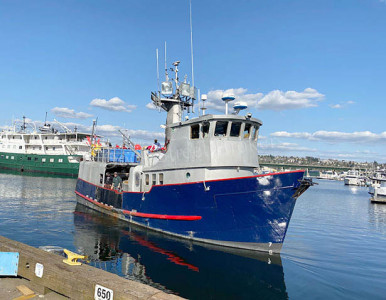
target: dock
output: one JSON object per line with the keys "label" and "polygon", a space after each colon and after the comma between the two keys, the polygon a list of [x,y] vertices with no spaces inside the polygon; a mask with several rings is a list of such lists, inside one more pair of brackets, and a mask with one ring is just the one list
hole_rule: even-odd
{"label": "dock", "polygon": [[17,270],[17,277],[4,277],[0,276],[0,299],[33,299],[34,297],[48,299],[98,299],[102,300],[135,299],[170,300],[183,299],[175,295],[169,294],[147,285],[134,281],[123,278],[119,276],[85,264],[77,265],[70,265],[63,262],[64,257],[56,254],[52,253],[0,236],[0,252],[11,252],[19,254],[19,258]]}

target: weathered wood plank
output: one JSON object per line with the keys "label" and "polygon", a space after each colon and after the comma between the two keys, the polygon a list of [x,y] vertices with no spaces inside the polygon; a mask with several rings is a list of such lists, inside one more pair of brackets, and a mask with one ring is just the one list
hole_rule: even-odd
{"label": "weathered wood plank", "polygon": [[[46,287],[58,293],[73,299],[94,299],[95,285],[98,284],[114,291],[114,300],[123,299],[182,299],[174,295],[167,294],[157,289],[134,281],[128,280],[111,273],[84,264],[80,266],[70,266],[62,262],[63,257],[0,236],[0,251],[13,252],[19,252],[20,256],[19,260],[18,275],[27,279],[35,283]],[[43,274],[41,278],[35,274],[36,263],[43,265]]]}

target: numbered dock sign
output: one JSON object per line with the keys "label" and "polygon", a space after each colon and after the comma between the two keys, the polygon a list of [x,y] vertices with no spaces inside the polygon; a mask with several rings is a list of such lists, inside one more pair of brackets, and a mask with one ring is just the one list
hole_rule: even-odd
{"label": "numbered dock sign", "polygon": [[94,299],[97,300],[113,300],[113,290],[107,288],[99,285],[97,285],[95,286],[95,290]]}

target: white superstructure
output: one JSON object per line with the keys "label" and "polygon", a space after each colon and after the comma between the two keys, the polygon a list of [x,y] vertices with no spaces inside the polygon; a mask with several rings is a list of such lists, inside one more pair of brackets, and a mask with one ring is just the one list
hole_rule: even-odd
{"label": "white superstructure", "polygon": [[16,130],[16,125],[11,129],[0,131],[0,152],[4,153],[23,154],[46,155],[68,155],[81,156],[85,159],[90,158],[90,143],[87,138],[91,134],[77,132],[76,129],[74,132],[66,128],[64,132],[60,132],[52,127],[48,123],[38,129],[35,128],[29,132],[26,129],[25,121],[20,130]]}

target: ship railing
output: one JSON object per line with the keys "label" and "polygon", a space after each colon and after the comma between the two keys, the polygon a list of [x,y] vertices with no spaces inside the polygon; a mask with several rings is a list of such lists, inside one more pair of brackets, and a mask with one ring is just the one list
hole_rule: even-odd
{"label": "ship railing", "polygon": [[131,149],[127,149],[107,147],[102,147],[98,149],[93,149],[91,153],[94,161],[103,162],[107,162],[128,163],[139,163],[141,159],[142,158]]}

